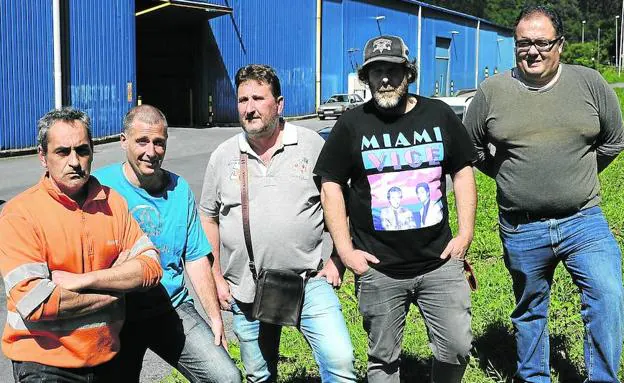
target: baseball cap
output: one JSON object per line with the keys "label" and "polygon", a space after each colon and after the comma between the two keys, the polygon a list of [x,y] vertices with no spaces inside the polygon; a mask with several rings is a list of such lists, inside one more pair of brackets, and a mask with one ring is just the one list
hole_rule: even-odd
{"label": "baseball cap", "polygon": [[402,38],[397,36],[387,35],[383,35],[370,39],[366,44],[364,50],[364,60],[363,67],[375,61],[383,61],[395,63],[404,63],[408,61],[408,57],[409,51]]}

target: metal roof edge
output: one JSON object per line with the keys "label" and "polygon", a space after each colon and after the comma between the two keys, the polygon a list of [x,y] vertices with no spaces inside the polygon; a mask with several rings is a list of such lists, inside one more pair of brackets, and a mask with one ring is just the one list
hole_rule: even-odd
{"label": "metal roof edge", "polygon": [[457,11],[452,10],[439,6],[426,3],[421,1],[415,0],[399,0],[405,3],[408,3],[417,5],[437,11],[457,16],[464,18],[482,22],[508,31],[513,32],[513,28],[501,25],[493,22],[486,19],[474,16],[464,13]]}
{"label": "metal roof edge", "polygon": [[208,2],[203,1],[187,0],[169,0],[170,3],[175,4],[191,6],[203,8],[210,11],[217,11],[225,13],[233,13],[233,8],[226,6],[217,4],[213,4]]}

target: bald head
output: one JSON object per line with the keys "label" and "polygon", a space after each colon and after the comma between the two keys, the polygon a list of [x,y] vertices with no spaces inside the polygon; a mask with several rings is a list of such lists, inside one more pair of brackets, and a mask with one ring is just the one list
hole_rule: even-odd
{"label": "bald head", "polygon": [[124,118],[123,123],[123,131],[127,134],[132,127],[134,122],[138,120],[145,123],[149,125],[156,125],[162,123],[166,130],[168,126],[166,118],[162,112],[157,108],[150,105],[145,104],[138,106],[134,107],[128,111]]}

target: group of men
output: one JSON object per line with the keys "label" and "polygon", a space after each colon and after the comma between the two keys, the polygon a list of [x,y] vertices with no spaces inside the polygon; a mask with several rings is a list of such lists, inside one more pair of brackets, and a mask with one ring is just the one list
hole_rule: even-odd
{"label": "group of men", "polygon": [[[407,92],[417,74],[402,38],[384,35],[368,40],[358,77],[369,86],[373,100],[342,115],[325,143],[317,134],[280,119],[285,103],[275,70],[265,65],[245,65],[235,76],[241,133],[219,145],[208,160],[199,207],[185,179],[162,168],[167,145],[167,118],[152,105],[135,106],[124,118],[121,145],[126,154],[125,162],[91,172],[93,149],[88,116],[70,107],[51,111],[39,120],[39,158],[46,172],[39,183],[8,202],[0,215],[0,266],[8,298],[8,314],[2,341],[3,352],[12,360],[15,382],[138,381],[145,349],[150,348],[193,382],[239,382],[242,376],[228,355],[220,309],[231,311],[247,382],[276,381],[281,326],[257,321],[251,312],[256,287],[243,234],[243,216],[248,216],[256,267],[313,271],[306,284],[299,329],[311,346],[323,382],[356,382],[353,347],[334,287],[340,287],[345,266],[355,274],[359,308],[368,337],[368,382],[398,382],[402,336],[410,304],[416,304],[427,326],[433,358],[431,382],[461,382],[469,358],[472,342],[470,289],[465,277],[465,256],[473,237],[477,201],[473,164],[496,181],[505,264],[511,274],[517,306],[511,315],[517,342],[517,370],[513,379],[520,382],[550,382],[547,322],[550,287],[556,265],[562,260],[581,292],[588,382],[618,382],[624,314],[620,250],[601,211],[598,175],[624,148],[623,122],[616,97],[596,71],[558,62],[564,41],[561,19],[550,7],[532,6],[522,10],[515,27],[516,68],[483,81],[465,117],[465,126],[443,102]],[[446,175],[452,178],[459,230],[450,232]],[[248,213],[241,202],[241,153],[248,155]],[[183,280],[185,269],[209,321],[199,316]],[[323,230],[329,230],[335,249],[327,260],[322,255]]]}

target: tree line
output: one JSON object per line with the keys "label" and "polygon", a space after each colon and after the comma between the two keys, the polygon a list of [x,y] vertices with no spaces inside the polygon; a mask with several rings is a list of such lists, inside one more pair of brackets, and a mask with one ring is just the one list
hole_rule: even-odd
{"label": "tree line", "polygon": [[[558,0],[554,1],[508,0],[427,0],[428,3],[483,18],[499,25],[513,28],[516,18],[523,6],[544,4],[552,6],[562,16],[566,41],[571,44],[581,43],[584,28],[584,42],[588,43],[587,50],[593,50],[595,59],[603,64],[613,63],[616,53],[616,16],[621,15],[622,7],[622,0]],[[600,28],[600,49],[598,49],[598,32]],[[621,18],[618,22],[618,38],[620,28]],[[583,29],[583,19],[585,23]],[[600,56],[596,53],[600,51]]]}

